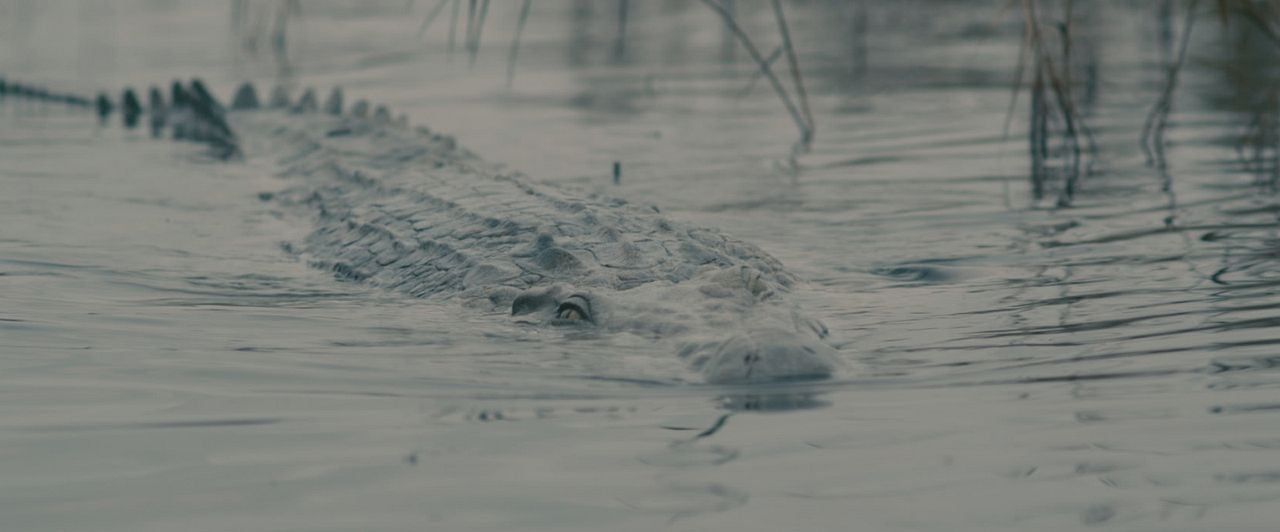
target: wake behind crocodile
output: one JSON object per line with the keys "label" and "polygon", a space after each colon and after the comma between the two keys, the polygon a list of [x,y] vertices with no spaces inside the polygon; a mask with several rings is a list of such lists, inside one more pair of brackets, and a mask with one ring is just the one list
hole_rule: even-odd
{"label": "wake behind crocodile", "polygon": [[[341,91],[335,90],[321,110],[311,90],[294,102],[278,88],[269,105],[259,108],[253,87],[245,85],[225,118],[229,128],[188,126],[188,131],[214,131],[215,147],[232,143],[215,132],[233,130],[235,149],[249,159],[275,160],[275,171],[290,182],[276,197],[283,206],[311,220],[315,227],[303,241],[284,245],[287,251],[343,280],[372,284],[416,297],[446,301],[539,326],[635,335],[656,340],[659,348],[682,358],[709,383],[747,383],[829,377],[839,366],[826,326],[793,303],[791,293],[799,281],[768,253],[713,229],[690,226],[667,218],[658,209],[539,183],[520,173],[506,172],[458,146],[453,138],[392,120],[384,108],[370,114],[364,101],[343,110]],[[197,124],[220,111],[192,113]]]}

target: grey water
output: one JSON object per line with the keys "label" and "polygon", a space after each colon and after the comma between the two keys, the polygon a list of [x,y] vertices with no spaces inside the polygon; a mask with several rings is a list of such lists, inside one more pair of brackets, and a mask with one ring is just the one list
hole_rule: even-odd
{"label": "grey water", "polygon": [[[449,10],[419,32],[435,1],[301,2],[276,45],[271,21],[291,3],[158,0],[51,2],[0,1],[0,75],[83,92],[202,76],[224,97],[241,81],[343,88],[456,138],[472,151],[540,180],[656,205],[679,220],[718,228],[762,247],[807,281],[798,299],[832,329],[844,367],[828,381],[733,387],[705,385],[676,358],[629,334],[585,339],[335,279],[280,250],[308,229],[258,197],[286,186],[258,164],[209,162],[189,147],[103,126],[80,112],[11,101],[0,103],[0,530],[1078,530],[1275,530],[1280,524],[1280,202],[1275,195],[1277,79],[1271,45],[1203,12],[1169,124],[1166,169],[1148,166],[1136,139],[1163,82],[1183,4],[1079,2],[1078,58],[1091,74],[1076,92],[1100,153],[1067,207],[1033,195],[1027,156],[1028,93],[1020,90],[1005,132],[1021,36],[1020,14],[999,1],[785,2],[818,130],[812,151],[789,160],[797,128],[748,57],[701,2],[534,1],[509,87],[507,61],[520,3],[492,2],[474,62],[458,29],[450,45]],[[738,0],[735,14],[766,53],[780,42],[769,3]]]}

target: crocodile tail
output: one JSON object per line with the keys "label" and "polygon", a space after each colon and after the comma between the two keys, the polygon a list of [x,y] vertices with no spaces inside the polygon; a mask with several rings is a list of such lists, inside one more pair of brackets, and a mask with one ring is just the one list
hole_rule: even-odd
{"label": "crocodile tail", "polygon": [[110,116],[114,110],[115,104],[105,92],[98,94],[95,100],[95,110],[101,124],[105,125]]}
{"label": "crocodile tail", "polygon": [[374,122],[382,125],[389,124],[392,120],[389,108],[385,105],[378,105],[375,110],[373,116]]}
{"label": "crocodile tail", "polygon": [[195,78],[190,83],[191,93],[198,105],[202,106],[211,114],[221,117],[225,117],[226,111],[225,107],[211,94],[201,79]]}
{"label": "crocodile tail", "polygon": [[366,100],[361,99],[356,101],[352,106],[350,111],[352,115],[358,118],[364,118],[368,116],[370,103]]}
{"label": "crocodile tail", "polygon": [[0,77],[0,103],[9,99],[61,104],[93,111],[104,126],[113,114],[119,110],[125,128],[134,129],[139,125],[143,114],[147,114],[152,135],[159,138],[166,126],[171,129],[173,138],[204,143],[211,147],[214,156],[224,159],[235,157],[241,153],[236,135],[226,120],[226,110],[198,78],[187,84],[175,80],[170,87],[170,101],[166,104],[161,87],[153,86],[148,90],[147,108],[143,107],[141,100],[133,88],[125,88],[117,99],[102,91],[92,98],[68,92],[61,92],[34,85]]}
{"label": "crocodile tail", "polygon": [[[202,80],[194,79],[187,83],[175,79],[170,85],[168,100],[161,86],[151,85],[148,90],[145,108],[139,94],[132,88],[124,89],[117,100],[104,91],[91,98],[75,94],[53,91],[46,88],[0,77],[0,101],[10,99],[57,103],[93,111],[104,125],[116,111],[120,111],[123,125],[129,129],[137,129],[145,115],[153,137],[162,137],[167,127],[172,138],[203,143],[211,147],[214,156],[224,159],[238,157],[242,153],[238,138],[227,119],[228,108],[218,101]],[[384,105],[372,106],[367,100],[358,100],[348,108],[344,105],[344,96],[341,87],[334,87],[321,107],[314,89],[308,88],[297,101],[291,101],[288,89],[277,85],[266,102],[266,107],[294,113],[323,113],[339,117],[345,113],[354,118],[368,120],[373,124],[407,128],[407,117],[402,114],[393,119],[391,111]],[[230,111],[244,111],[258,109],[263,105],[253,84],[245,83],[239,87],[231,102]]]}
{"label": "crocodile tail", "polygon": [[180,80],[174,80],[171,84],[171,96],[170,98],[171,106],[174,110],[185,109],[190,106],[191,96]]}
{"label": "crocodile tail", "polygon": [[317,111],[318,107],[317,97],[313,88],[307,88],[296,104],[290,108],[290,112],[296,114],[309,113],[313,113]]}
{"label": "crocodile tail", "polygon": [[274,86],[268,106],[273,109],[287,109],[290,105],[290,98],[289,89],[282,85]]}
{"label": "crocodile tail", "polygon": [[[188,111],[185,115],[186,122],[181,124],[185,137],[193,141],[206,143],[213,148],[215,156],[224,159],[233,158],[240,154],[238,140],[227,122],[225,109],[205,87],[201,80],[197,79],[192,81],[186,94]],[[180,124],[175,123],[175,129]]]}
{"label": "crocodile tail", "polygon": [[120,107],[124,126],[128,129],[133,129],[137,127],[139,119],[143,112],[141,104],[136,94],[132,88],[126,88],[122,94]]}
{"label": "crocodile tail", "polygon": [[14,80],[10,80],[0,77],[0,101],[7,99],[24,100],[51,103],[60,103],[74,107],[90,108],[95,104],[88,98],[70,93],[64,93],[53,91],[43,87],[27,84]]}
{"label": "crocodile tail", "polygon": [[329,96],[324,105],[324,111],[328,114],[337,116],[342,114],[343,110],[343,92],[341,87],[335,86]]}
{"label": "crocodile tail", "polygon": [[258,109],[260,105],[256,89],[251,83],[246,82],[239,87],[234,96],[231,108],[234,111],[241,111],[254,110]]}
{"label": "crocodile tail", "polygon": [[168,119],[169,110],[164,100],[162,91],[159,86],[152,85],[149,90],[148,95],[148,104],[149,122],[151,133],[153,138],[159,138],[163,135],[163,131]]}

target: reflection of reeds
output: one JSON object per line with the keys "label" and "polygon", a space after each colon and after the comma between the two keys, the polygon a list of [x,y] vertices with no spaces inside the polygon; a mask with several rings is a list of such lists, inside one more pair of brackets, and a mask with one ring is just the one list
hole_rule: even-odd
{"label": "reflection of reeds", "polygon": [[453,0],[451,11],[451,20],[448,35],[448,39],[447,52],[451,58],[456,46],[457,27],[459,20],[461,0]]}
{"label": "reflection of reeds", "polygon": [[418,31],[419,38],[423,35],[430,26],[443,11],[444,8],[451,0],[439,0],[424,19]]}
{"label": "reflection of reeds", "polygon": [[[734,62],[736,54],[737,45],[736,40],[731,31],[726,27],[722,26],[723,30],[721,35],[720,52],[721,61],[727,64]],[[720,0],[725,9],[732,17],[736,12],[736,4],[735,0]]]}
{"label": "reflection of reeds", "polygon": [[[701,0],[720,17],[729,36],[747,50],[758,69],[746,91],[761,77],[768,80],[793,119],[800,132],[800,140],[795,144],[794,154],[808,152],[815,137],[815,124],[798,57],[780,0],[772,0],[772,7],[782,44],[766,58],[760,52],[753,41],[737,22],[732,7],[732,0]],[[469,55],[469,60],[472,65],[476,62],[490,0],[467,0],[466,17],[463,44]],[[428,13],[419,28],[419,35],[423,34],[442,13],[447,4],[452,3],[448,43],[448,49],[451,54],[456,47],[457,31],[462,12],[460,0],[439,0]],[[506,80],[509,87],[513,84],[520,45],[531,7],[531,0],[523,0],[508,56]],[[619,0],[618,4],[616,37],[610,57],[615,61],[624,60],[626,53],[626,37],[630,6],[630,0]],[[782,57],[786,58],[792,86],[789,90],[773,69],[774,63]]]}
{"label": "reflection of reeds", "polygon": [[808,135],[805,140],[806,146],[811,142],[814,131],[814,120],[810,108],[798,60],[792,42],[780,0],[773,0],[772,4],[774,9],[775,17],[783,43],[783,48],[787,56],[795,88],[804,118],[808,126]]}
{"label": "reflection of reeds", "polygon": [[1242,169],[1254,175],[1257,183],[1273,190],[1280,182],[1280,84],[1280,71],[1274,68],[1280,58],[1280,41],[1273,26],[1280,18],[1280,3],[1264,2],[1234,6],[1231,12],[1218,12],[1225,25],[1243,22],[1241,26],[1233,27],[1226,33],[1221,57],[1207,63],[1215,70],[1223,83],[1222,92],[1211,95],[1210,102],[1247,119],[1242,133],[1234,139],[1236,155]]}
{"label": "reflection of reeds", "polygon": [[[468,0],[467,16],[463,44],[469,55],[469,63],[474,66],[478,53],[481,40],[481,34],[490,4],[489,0]],[[446,5],[452,3],[447,42],[447,51],[451,57],[456,47],[459,21],[461,12],[461,0],[439,0],[428,13],[419,27],[418,34],[420,38],[432,24],[443,12]],[[522,19],[520,29],[524,28]]]}
{"label": "reflection of reeds", "polygon": [[[1196,15],[1196,10],[1199,0],[1190,0],[1185,17],[1184,26],[1179,41],[1177,55],[1168,68],[1165,83],[1157,100],[1149,112],[1142,130],[1140,144],[1146,156],[1148,165],[1163,169],[1166,165],[1165,144],[1165,131],[1180,73],[1185,62],[1191,34]],[[1224,0],[1219,0],[1220,5],[1226,4]]]}
{"label": "reflection of reeds", "polygon": [[283,71],[288,69],[287,34],[288,21],[290,14],[301,8],[296,0],[284,0],[280,4],[275,18],[271,35],[271,39],[272,49],[276,59],[277,63]]}
{"label": "reflection of reeds", "polygon": [[[1064,0],[1064,20],[1055,26],[1061,40],[1056,54],[1047,41],[1045,26],[1041,19],[1037,0],[1023,0],[1022,9],[1024,20],[1023,38],[1019,54],[1010,112],[1021,86],[1029,54],[1031,75],[1030,98],[1030,123],[1028,135],[1032,191],[1036,200],[1044,198],[1046,186],[1050,181],[1061,181],[1057,204],[1065,207],[1072,203],[1082,172],[1081,167],[1084,154],[1081,141],[1087,142],[1090,158],[1096,152],[1092,137],[1074,101],[1072,83],[1072,0]],[[1051,147],[1055,135],[1060,144],[1056,154]],[[1055,158],[1061,160],[1061,165],[1055,169],[1051,164]],[[1059,132],[1053,126],[1056,122],[1062,126]]]}
{"label": "reflection of reeds", "polygon": [[[756,85],[763,75],[763,69],[758,69],[752,72],[752,75],[738,96],[744,97],[750,94],[754,89]],[[783,52],[781,45],[773,50],[770,55],[766,58],[765,62],[771,66],[782,56]]]}
{"label": "reflection of reeds", "polygon": [[523,0],[515,31],[509,53],[506,79],[508,88],[513,85],[516,64],[520,42],[531,8],[531,0]]}
{"label": "reflection of reeds", "polygon": [[469,54],[469,62],[473,67],[477,58],[480,45],[482,32],[487,16],[490,0],[470,0],[467,27],[467,47]]}
{"label": "reflection of reeds", "polygon": [[626,56],[626,30],[630,4],[630,0],[618,0],[617,29],[613,48],[611,53],[611,57],[614,62],[620,62],[624,60]]}
{"label": "reflection of reeds", "polygon": [[287,76],[291,70],[289,59],[287,32],[290,19],[301,14],[301,2],[297,0],[278,0],[273,4],[255,4],[246,0],[234,0],[231,4],[231,28],[233,36],[239,41],[240,50],[251,57],[256,57],[261,49],[260,43],[265,39],[269,44],[280,75]]}
{"label": "reflection of reeds", "polygon": [[[1280,125],[1275,114],[1278,105],[1274,82],[1267,78],[1274,54],[1263,58],[1241,56],[1237,54],[1222,65],[1223,76],[1229,83],[1241,85],[1244,108],[1250,118],[1244,135],[1239,139],[1236,150],[1246,169],[1259,175],[1267,175],[1268,185],[1275,186],[1280,180],[1280,167],[1267,152],[1279,152]],[[1164,172],[1167,165],[1165,133],[1181,73],[1186,63],[1194,23],[1198,15],[1199,0],[1189,0],[1181,34],[1178,38],[1176,55],[1168,60],[1165,82],[1144,123],[1140,143],[1149,164]],[[1280,47],[1280,35],[1275,27],[1280,21],[1280,3],[1275,0],[1216,0],[1213,7],[1220,21],[1223,34],[1242,39],[1253,33],[1265,40],[1273,52]],[[1174,40],[1167,21],[1161,32],[1162,42],[1167,48]],[[1165,21],[1173,19],[1171,1],[1160,13]],[[1244,28],[1231,29],[1231,21],[1245,22]]]}
{"label": "reflection of reeds", "polygon": [[783,48],[787,55],[795,87],[802,105],[798,108],[788,90],[772,69],[771,62],[764,57],[751,39],[737,22],[732,13],[727,10],[724,5],[716,0],[702,0],[703,3],[716,12],[759,68],[761,73],[770,83],[798,127],[801,137],[796,146],[796,153],[807,151],[810,147],[814,138],[815,128],[809,108],[806,93],[803,88],[803,81],[782,10],[778,0],[773,0],[775,14],[783,39]]}

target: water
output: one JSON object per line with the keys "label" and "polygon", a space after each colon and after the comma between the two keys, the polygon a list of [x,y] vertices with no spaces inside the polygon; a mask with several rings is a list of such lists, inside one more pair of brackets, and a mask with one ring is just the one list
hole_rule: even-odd
{"label": "water", "polygon": [[[386,103],[484,155],[542,179],[659,205],[678,219],[728,230],[777,256],[810,283],[799,299],[831,326],[847,368],[829,383],[713,388],[636,337],[572,338],[332,279],[279,250],[308,229],[256,195],[286,186],[256,165],[203,162],[194,148],[95,127],[89,116],[6,103],[0,123],[0,519],[12,530],[1066,530],[1099,526],[1125,530],[1273,530],[1280,517],[1277,345],[1276,215],[1266,143],[1256,166],[1236,158],[1239,139],[1264,138],[1266,75],[1221,76],[1220,66],[1246,62],[1259,47],[1219,39],[1215,23],[1202,22],[1172,121],[1167,174],[1146,167],[1135,139],[1164,74],[1158,9],[1091,4],[1089,56],[1101,83],[1084,111],[1101,147],[1100,163],[1067,209],[1031,197],[1025,150],[1025,92],[1007,138],[1002,132],[1018,38],[1016,19],[1002,25],[992,3],[799,4],[788,6],[813,100],[819,139],[794,172],[786,159],[797,130],[764,82],[742,97],[753,72],[740,49],[728,64],[720,26],[698,3],[632,3],[624,53],[615,55],[616,3],[535,2],[512,89],[506,88],[506,55],[517,6],[495,3],[474,68],[463,51],[446,54],[448,12],[418,39],[417,26],[435,2],[385,2],[356,8],[309,2],[288,27],[289,79]],[[111,2],[0,4],[0,72],[76,91],[157,82],[199,73],[225,95],[240,79],[273,80],[282,69],[269,51],[252,55],[236,48],[224,2]],[[738,1],[746,29],[773,48],[773,20],[766,6]],[[612,162],[622,161],[622,183],[611,185]]]}

